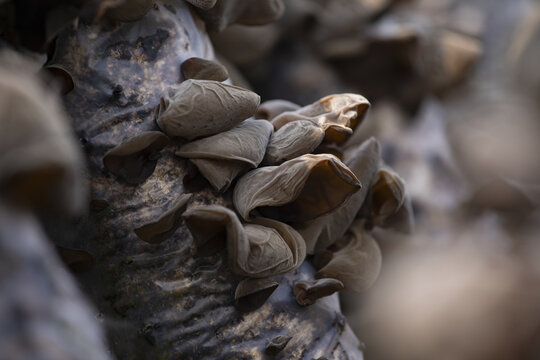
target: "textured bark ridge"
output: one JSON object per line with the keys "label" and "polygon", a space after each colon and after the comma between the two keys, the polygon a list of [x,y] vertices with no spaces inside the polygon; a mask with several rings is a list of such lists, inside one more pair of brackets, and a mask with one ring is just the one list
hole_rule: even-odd
{"label": "textured bark ridge", "polygon": [[75,87],[65,98],[66,107],[87,154],[92,201],[103,205],[93,210],[69,245],[89,251],[95,256],[96,263],[92,271],[80,277],[87,291],[105,316],[113,350],[122,359],[154,358],[177,359],[265,359],[265,348],[277,336],[293,337],[276,356],[285,359],[362,359],[357,342],[340,313],[337,295],[322,299],[311,307],[302,307],[296,303],[292,290],[294,281],[313,279],[314,271],[308,263],[291,273],[276,278],[280,285],[264,305],[253,312],[241,313],[234,306],[234,290],[241,278],[233,276],[227,264],[225,252],[206,257],[195,257],[195,247],[185,225],[180,226],[170,238],[158,244],[150,244],[138,238],[134,230],[154,221],[176,204],[181,194],[194,193],[188,204],[218,204],[230,206],[230,195],[218,196],[208,186],[199,192],[184,188],[182,179],[187,172],[187,161],[174,155],[183,143],[175,138],[161,151],[153,172],[143,183],[132,185],[108,172],[102,163],[106,152],[144,131],[158,131],[154,115],[162,97],[181,82],[180,65],[190,57],[213,59],[212,48],[200,25],[183,1],[157,3],[141,21],[108,27],[97,25],[81,25],[60,35],[51,63],[66,69],[73,78]]}

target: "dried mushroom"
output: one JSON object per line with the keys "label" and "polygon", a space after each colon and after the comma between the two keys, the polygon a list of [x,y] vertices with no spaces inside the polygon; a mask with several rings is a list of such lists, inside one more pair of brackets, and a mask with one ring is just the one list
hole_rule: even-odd
{"label": "dried mushroom", "polygon": [[364,220],[357,220],[350,228],[345,240],[346,245],[335,253],[330,262],[316,273],[317,278],[333,278],[341,281],[347,289],[359,292],[369,288],[375,281],[380,273],[382,262],[382,258],[381,251],[378,244],[373,238],[364,228]]}
{"label": "dried mushroom", "polygon": [[108,9],[106,15],[109,18],[120,21],[125,22],[130,22],[138,20],[144,16],[152,7],[155,1],[156,0],[125,0],[121,1],[118,1],[119,5]]}
{"label": "dried mushroom", "polygon": [[266,24],[278,19],[283,13],[285,9],[282,0],[252,0],[248,1],[240,0],[217,0],[216,5],[209,9],[198,9],[198,13],[210,29],[218,31],[222,31],[228,26],[234,23],[249,25],[261,25]]}
{"label": "dried mushroom", "polygon": [[304,120],[308,120],[320,125],[325,131],[326,134],[324,142],[329,143],[334,143],[341,144],[345,142],[359,123],[362,121],[370,106],[370,102],[362,96],[357,94],[348,94],[346,93],[327,96],[307,106],[301,108],[295,111],[288,111],[281,114],[274,118],[272,122],[276,130],[293,121]]}
{"label": "dried mushroom", "polygon": [[334,293],[343,289],[344,285],[341,281],[331,278],[326,278],[313,281],[297,281],[293,287],[293,292],[296,298],[296,300],[300,305],[305,306],[314,304],[316,300],[333,294]]}
{"label": "dried mushroom", "polygon": [[217,205],[197,206],[186,211],[183,217],[198,249],[217,249],[226,237],[229,266],[235,274],[259,278],[284,273],[294,269],[301,265],[305,257],[305,245],[303,239],[292,227],[274,220],[259,218],[252,223],[242,225],[234,212],[222,206]]}
{"label": "dried mushroom", "polygon": [[198,8],[208,10],[206,9],[210,9],[216,5],[217,0],[185,0],[189,3]]}
{"label": "dried mushroom", "polygon": [[284,112],[291,111],[295,111],[301,108],[301,106],[292,102],[285,100],[279,99],[271,100],[261,103],[256,113],[255,114],[255,118],[260,119],[265,119],[269,121],[273,119],[277,116]]}
{"label": "dried mushroom", "polygon": [[322,127],[310,121],[304,120],[288,123],[273,134],[267,147],[263,162],[266,165],[277,165],[283,162],[311,152],[324,140],[325,133]]}
{"label": "dried mushroom", "polygon": [[263,159],[269,139],[273,131],[272,125],[268,121],[252,120],[246,120],[236,127],[230,130],[205,138],[185,144],[176,154],[191,160],[216,190],[223,191],[227,190],[233,180],[243,171],[250,168],[256,168]]}
{"label": "dried mushroom", "polygon": [[196,138],[213,135],[231,129],[254,114],[260,102],[260,96],[246,89],[209,80],[196,80],[190,79],[181,83],[172,97],[166,96],[162,98],[158,111],[157,118],[158,125],[166,134],[192,140]]}
{"label": "dried mushroom", "polygon": [[3,51],[0,55],[0,126],[3,130],[0,136],[0,195],[21,206],[51,210],[63,210],[68,212],[79,211],[86,205],[81,177],[82,167],[84,163],[79,146],[69,128],[68,121],[58,98],[37,78],[38,66],[13,52]]}
{"label": "dried mushroom", "polygon": [[227,69],[222,65],[215,61],[200,58],[196,57],[192,57],[184,61],[181,66],[181,72],[184,79],[211,80],[221,82],[226,80],[229,76]]}
{"label": "dried mushroom", "polygon": [[353,173],[338,159],[332,155],[325,154],[315,155],[308,154],[288,161],[278,166],[272,166],[255,169],[239,179],[234,190],[233,201],[235,207],[244,220],[250,219],[252,211],[257,210],[262,216],[288,222],[301,222],[311,220],[335,209],[361,188],[361,184]]}
{"label": "dried mushroom", "polygon": [[134,230],[135,234],[142,240],[154,244],[160,243],[169,238],[181,224],[182,220],[181,216],[184,212],[187,206],[188,201],[192,198],[192,194],[182,194],[176,202],[164,213],[157,219]]}
{"label": "dried mushroom", "polygon": [[292,338],[291,336],[280,335],[275,337],[268,344],[265,349],[265,353],[271,356],[275,356],[276,355],[284,349]]}
{"label": "dried mushroom", "polygon": [[351,196],[350,200],[345,203],[340,207],[328,214],[307,224],[307,226],[299,230],[305,240],[308,254],[322,251],[342,237],[353,222],[358,212],[361,208],[365,200],[369,190],[369,186],[378,169],[380,158],[380,144],[376,139],[370,138],[363,143],[358,149],[351,153],[345,162],[350,169],[357,177],[362,184],[365,184],[362,189]]}
{"label": "dried mushroom", "polygon": [[139,184],[148,178],[153,172],[157,164],[158,154],[169,142],[168,137],[159,131],[146,131],[132,138],[108,151],[104,156],[103,161],[105,167],[109,172],[130,184]]}
{"label": "dried mushroom", "polygon": [[277,282],[269,278],[264,278],[258,279],[248,278],[241,281],[237,286],[235,292],[235,306],[242,311],[252,311],[261,307],[272,294],[279,285]]}

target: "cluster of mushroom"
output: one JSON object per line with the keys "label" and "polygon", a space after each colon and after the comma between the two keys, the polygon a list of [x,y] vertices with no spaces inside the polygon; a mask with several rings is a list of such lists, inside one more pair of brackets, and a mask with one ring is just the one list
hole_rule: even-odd
{"label": "cluster of mushroom", "polygon": [[[226,247],[229,265],[234,274],[246,277],[237,287],[236,298],[238,307],[247,311],[261,306],[278,285],[271,277],[291,271],[300,266],[309,253],[320,266],[315,283],[297,283],[294,290],[299,304],[306,305],[345,287],[354,290],[363,290],[375,280],[380,269],[381,255],[376,243],[367,232],[371,227],[408,223],[411,214],[401,177],[380,164],[379,144],[373,137],[345,157],[341,153],[344,144],[364,117],[370,105],[364,97],[354,94],[330,95],[304,108],[281,99],[260,104],[260,97],[249,90],[226,84],[227,72],[219,63],[192,57],[181,65],[185,79],[171,96],[164,96],[157,110],[156,122],[165,135],[159,132],[145,133],[109,151],[104,158],[104,164],[112,173],[139,183],[151,173],[157,161],[153,154],[167,144],[167,135],[181,140],[176,156],[189,159],[217,192],[232,194],[233,209],[218,205],[198,205],[187,208],[191,194],[185,194],[160,218],[135,230],[140,239],[156,244],[170,237],[183,220],[190,231],[199,256],[211,255]],[[324,153],[330,147],[334,154]]]}

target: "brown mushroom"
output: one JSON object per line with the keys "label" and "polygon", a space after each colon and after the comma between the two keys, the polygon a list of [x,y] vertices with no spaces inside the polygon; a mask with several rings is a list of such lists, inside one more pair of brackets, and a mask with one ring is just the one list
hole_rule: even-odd
{"label": "brown mushroom", "polygon": [[302,235],[305,240],[308,254],[313,254],[324,250],[342,237],[353,222],[358,212],[361,208],[365,200],[369,190],[369,186],[379,166],[380,156],[380,144],[376,139],[370,138],[363,143],[357,150],[351,153],[345,162],[363,185],[365,184],[362,189],[351,196],[350,200],[335,210],[324,216],[308,223],[302,228],[298,230]]}
{"label": "brown mushroom", "polygon": [[217,1],[218,0],[185,0],[189,3],[198,8],[206,10],[214,7]]}
{"label": "brown mushroom", "polygon": [[196,138],[213,135],[231,129],[254,114],[260,102],[260,96],[246,89],[209,80],[198,80],[190,79],[181,83],[172,97],[166,96],[162,98],[158,111],[157,118],[158,125],[166,134],[192,140]]}
{"label": "brown mushroom", "polygon": [[305,306],[314,304],[317,299],[331,295],[336,292],[341,290],[345,287],[341,281],[331,278],[325,278],[312,281],[297,281],[293,287],[293,292],[296,298],[296,300],[300,305]]}
{"label": "brown mushroom", "polygon": [[108,18],[124,22],[130,22],[138,20],[144,16],[152,7],[154,3],[154,0],[125,0],[123,1],[118,1],[119,5],[108,9],[106,15]]}
{"label": "brown mushroom", "polygon": [[61,259],[72,272],[77,273],[85,272],[89,271],[92,267],[94,263],[94,259],[92,255],[86,251],[77,249],[73,249],[62,247],[57,245],[56,249]]}
{"label": "brown mushroom", "polygon": [[186,79],[211,80],[221,82],[226,80],[229,76],[227,69],[222,65],[215,61],[200,58],[196,57],[192,57],[184,61],[181,66],[181,72],[185,80]]}
{"label": "brown mushroom", "polygon": [[359,292],[369,288],[375,281],[379,275],[382,263],[382,258],[381,251],[377,243],[369,233],[364,228],[364,220],[357,220],[350,228],[345,240],[345,246],[336,252],[326,266],[319,270],[316,275],[319,278],[333,278],[341,281],[347,289]]}
{"label": "brown mushroom", "polygon": [[288,111],[295,111],[301,108],[301,106],[292,102],[286,100],[278,99],[273,100],[269,100],[261,103],[255,114],[255,118],[260,119],[265,119],[270,121],[282,113]]}
{"label": "brown mushroom", "polygon": [[292,122],[287,124],[273,134],[267,147],[263,162],[266,165],[276,165],[280,164],[284,161],[293,159],[297,157],[311,152],[317,148],[324,138],[325,133],[322,127],[310,121],[303,120]]}
{"label": "brown mushroom", "polygon": [[261,307],[272,294],[279,285],[277,282],[269,278],[262,278],[258,279],[248,278],[241,281],[237,286],[235,292],[235,305],[237,309],[245,312],[252,311]]}
{"label": "brown mushroom", "polygon": [[168,137],[159,131],[147,131],[131,138],[110,150],[104,155],[103,162],[105,167],[109,172],[130,184],[139,184],[148,178],[153,172],[157,163],[157,155],[169,142]]}
{"label": "brown mushroom", "polygon": [[346,93],[327,96],[307,106],[301,108],[295,111],[288,111],[281,114],[274,118],[272,122],[277,131],[286,124],[293,121],[304,120],[308,120],[320,125],[325,131],[324,143],[334,143],[341,144],[345,142],[359,123],[362,121],[370,106],[370,102],[362,96],[357,94],[350,94]]}
{"label": "brown mushroom", "polygon": [[263,159],[267,145],[273,131],[272,125],[268,121],[254,120],[246,120],[238,126],[230,130],[205,138],[188,143],[182,146],[176,154],[191,160],[203,175],[217,191],[223,192],[227,190],[232,182],[241,172],[250,168],[256,168]]}
{"label": "brown mushroom", "polygon": [[275,337],[269,342],[265,348],[265,353],[271,356],[275,356],[276,355],[284,349],[292,338],[291,336],[279,335]]}
{"label": "brown mushroom", "polygon": [[185,210],[188,202],[191,198],[193,194],[182,194],[172,206],[156,220],[139,227],[134,230],[135,233],[140,239],[149,243],[156,244],[160,243],[169,238],[181,224],[182,218],[181,216]]}
{"label": "brown mushroom", "polygon": [[252,218],[252,212],[256,210],[265,217],[286,221],[299,222],[308,221],[332,211],[346,201],[350,196],[361,188],[361,184],[353,173],[335,156],[326,154],[314,155],[308,154],[288,161],[278,166],[265,167],[256,169],[248,173],[239,179],[234,190],[233,199],[234,206],[242,217],[246,220]]}

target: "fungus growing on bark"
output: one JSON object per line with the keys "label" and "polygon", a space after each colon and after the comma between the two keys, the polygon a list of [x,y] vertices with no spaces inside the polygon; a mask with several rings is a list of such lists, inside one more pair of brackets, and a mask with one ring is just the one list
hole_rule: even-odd
{"label": "fungus growing on bark", "polygon": [[184,79],[211,80],[221,82],[226,80],[229,76],[227,69],[222,65],[215,61],[200,58],[196,57],[192,57],[184,61],[181,66],[181,72]]}
{"label": "fungus growing on bark", "polygon": [[300,305],[305,306],[314,304],[317,299],[331,295],[336,292],[341,290],[345,287],[342,282],[333,278],[325,278],[312,281],[297,281],[293,287],[293,292],[296,298],[296,300]]}
{"label": "fungus growing on bark", "polygon": [[154,244],[160,243],[169,238],[181,224],[182,220],[181,216],[185,210],[188,202],[191,198],[193,194],[182,194],[177,201],[156,220],[135,229],[134,232],[141,240]]}
{"label": "fungus growing on bark", "polygon": [[292,102],[285,100],[279,99],[274,100],[269,100],[261,103],[255,114],[255,118],[260,119],[265,119],[269,121],[273,119],[277,116],[284,112],[291,111],[295,111],[301,108],[301,106]]}
{"label": "fungus growing on bark", "polygon": [[237,309],[247,312],[252,311],[262,306],[275,290],[279,284],[275,281],[269,278],[246,278],[237,285],[235,292],[235,305]]}
{"label": "fungus growing on bark", "polygon": [[331,211],[339,206],[353,194],[361,188],[361,184],[353,173],[338,159],[332,155],[325,154],[315,155],[308,154],[288,161],[278,166],[272,166],[255,169],[239,179],[234,190],[233,201],[235,207],[244,220],[250,219],[254,210],[267,217],[285,221],[302,222],[314,219]]}
{"label": "fungus growing on bark", "polygon": [[292,338],[291,336],[280,335],[273,338],[272,339],[265,348],[265,353],[271,356],[275,356],[276,355],[284,349]]}
{"label": "fungus growing on bark", "polygon": [[166,96],[162,98],[158,111],[157,118],[158,125],[166,134],[192,140],[196,138],[213,135],[231,129],[254,114],[260,102],[260,97],[253,92],[242,88],[209,80],[198,80],[190,79],[181,83],[172,97]]}
{"label": "fungus growing on bark", "polygon": [[153,172],[157,164],[158,154],[169,142],[168,137],[159,131],[146,131],[129,139],[121,144],[108,151],[104,156],[103,161],[104,166],[109,172],[130,184],[139,184],[148,178]]}
{"label": "fungus growing on bark", "polygon": [[233,180],[243,171],[250,168],[256,168],[263,159],[267,145],[273,131],[272,125],[266,121],[254,120],[247,120],[230,130],[205,138],[193,141],[182,146],[176,155],[190,159],[204,176],[216,190],[222,192],[228,189]]}
{"label": "fungus growing on bark", "polygon": [[315,274],[319,278],[331,278],[340,280],[347,289],[359,292],[368,288],[374,283],[380,272],[382,261],[381,251],[377,243],[369,233],[364,228],[364,220],[357,220],[349,229],[344,240],[345,246],[333,254],[332,260]]}
{"label": "fungus growing on bark", "polygon": [[341,144],[345,142],[359,123],[362,121],[370,106],[370,102],[362,96],[357,94],[335,94],[323,98],[311,104],[294,111],[289,111],[282,113],[273,119],[272,123],[277,131],[286,124],[293,121],[304,120],[308,120],[320,125],[325,131],[325,142]]}

